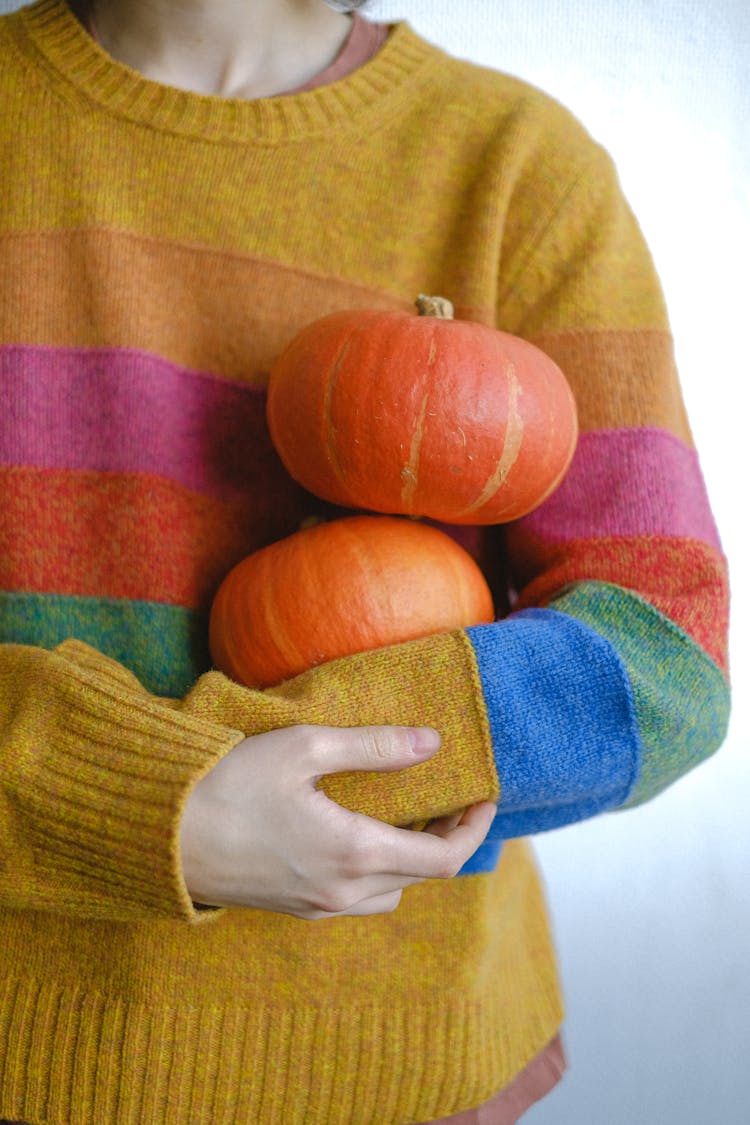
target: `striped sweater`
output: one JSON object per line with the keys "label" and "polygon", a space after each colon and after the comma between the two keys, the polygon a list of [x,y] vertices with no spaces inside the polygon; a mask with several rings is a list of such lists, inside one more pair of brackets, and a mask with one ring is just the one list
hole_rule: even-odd
{"label": "striped sweater", "polygon": [[[40,0],[0,20],[0,947],[0,1115],[46,1125],[230,1125],[409,1125],[482,1103],[505,1084],[552,1038],[562,1018],[559,989],[540,887],[525,836],[649,799],[720,746],[727,723],[727,574],[680,395],[664,304],[649,255],[607,155],[559,104],[521,81],[452,59],[399,23],[377,55],[354,74],[316,90],[252,102],[226,101],[160,86],[107,58],[59,0]],[[206,615],[219,580],[237,560],[325,509],[286,476],[266,433],[264,391],[271,361],[302,324],[339,307],[408,308],[423,290],[449,295],[460,315],[528,338],[558,361],[576,393],[582,437],[566,481],[540,509],[515,524],[468,533],[504,612],[495,623],[369,652],[321,666],[264,693],[240,687],[209,668]],[[499,809],[488,839],[457,878],[408,888],[395,914],[314,924],[262,911],[196,911],[185,888],[176,847],[180,814],[191,785],[244,736],[299,722],[434,724],[444,739],[437,757],[399,775],[340,774],[323,782],[335,800],[398,825],[492,799]]]}

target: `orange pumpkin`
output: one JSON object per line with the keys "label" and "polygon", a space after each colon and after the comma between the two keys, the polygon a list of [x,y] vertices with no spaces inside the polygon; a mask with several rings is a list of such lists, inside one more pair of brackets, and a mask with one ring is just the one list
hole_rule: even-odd
{"label": "orange pumpkin", "polygon": [[224,579],[213,602],[209,627],[211,655],[216,666],[230,677],[249,686],[265,687],[292,677],[310,667],[353,653],[493,619],[492,597],[480,569],[468,553],[444,532],[414,521],[395,517],[362,515],[339,519],[301,530],[258,551],[241,561]]}
{"label": "orange pumpkin", "polygon": [[544,352],[519,337],[473,322],[452,319],[452,305],[439,298],[419,298],[420,316],[384,310],[344,310],[308,324],[287,346],[274,365],[270,376],[267,417],[272,439],[290,475],[315,495],[343,506],[426,517],[455,524],[492,524],[516,519],[540,504],[559,484],[572,458],[578,434],[574,397],[560,369]]}

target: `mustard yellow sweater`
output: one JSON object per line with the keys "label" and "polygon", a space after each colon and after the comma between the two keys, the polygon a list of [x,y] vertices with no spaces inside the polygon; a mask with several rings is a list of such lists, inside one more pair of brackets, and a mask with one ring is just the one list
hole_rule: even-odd
{"label": "mustard yellow sweater", "polygon": [[[224,101],[159,86],[110,60],[85,33],[61,0],[41,0],[0,21],[0,1116],[43,1125],[409,1125],[482,1103],[505,1084],[555,1035],[562,1014],[541,889],[523,836],[649,798],[716,749],[727,727],[726,570],[682,406],[658,281],[609,159],[562,107],[520,81],[451,59],[399,23],[378,55],[353,75],[307,93],[251,102]],[[577,398],[582,434],[569,477],[547,504],[516,524],[469,535],[503,610],[496,623],[337,661],[261,694],[209,670],[205,617],[217,584],[236,560],[324,509],[285,475],[265,426],[264,389],[271,361],[302,324],[342,307],[410,308],[418,291],[450,296],[458,314],[535,340],[563,366]],[[190,787],[243,736],[296,722],[434,724],[444,735],[437,758],[399,775],[331,777],[326,790],[342,803],[400,825],[499,797],[498,813],[488,840],[456,879],[411,887],[394,915],[311,923],[260,911],[196,911],[184,887],[176,843],[181,810]]]}

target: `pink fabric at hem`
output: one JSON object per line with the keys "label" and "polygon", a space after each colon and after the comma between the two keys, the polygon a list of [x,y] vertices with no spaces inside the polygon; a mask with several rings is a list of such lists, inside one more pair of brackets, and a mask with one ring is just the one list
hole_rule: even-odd
{"label": "pink fabric at hem", "polygon": [[513,1081],[488,1102],[476,1108],[464,1111],[423,1125],[515,1125],[529,1108],[552,1090],[560,1080],[566,1068],[566,1059],[561,1039],[558,1034],[544,1050],[521,1071]]}

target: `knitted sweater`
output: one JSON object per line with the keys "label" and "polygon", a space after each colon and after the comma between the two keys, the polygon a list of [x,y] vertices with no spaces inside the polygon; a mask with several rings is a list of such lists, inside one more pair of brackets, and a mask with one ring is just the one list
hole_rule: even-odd
{"label": "knitted sweater", "polygon": [[[451,58],[399,23],[378,55],[353,75],[312,91],[252,102],[227,101],[159,86],[107,58],[59,0],[41,0],[0,20],[0,918],[0,1115],[54,1125],[255,1125],[408,1125],[482,1103],[512,1078],[556,1032],[562,1014],[540,884],[524,836],[648,799],[718,748],[727,727],[726,570],[680,396],[664,304],[650,258],[606,154],[556,101],[519,81]],[[538,511],[512,525],[469,534],[504,612],[497,622],[333,661],[265,693],[242,688],[209,668],[206,615],[219,580],[238,559],[325,508],[285,474],[265,430],[264,389],[272,360],[300,326],[342,307],[406,308],[424,290],[450,296],[458,314],[529,338],[557,360],[575,390],[582,432],[566,482]],[[196,911],[185,888],[176,847],[180,814],[189,788],[244,736],[293,723],[435,725],[444,739],[436,758],[397,775],[339,774],[323,784],[341,804],[403,825],[491,798],[500,802],[489,838],[457,878],[410,887],[394,914],[314,923],[256,910]]]}

